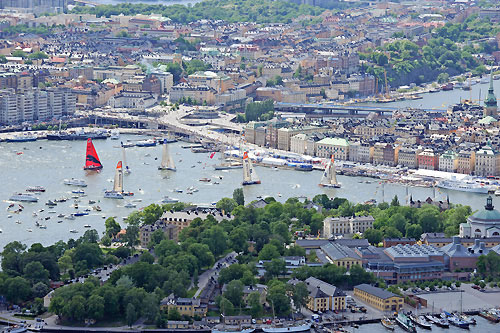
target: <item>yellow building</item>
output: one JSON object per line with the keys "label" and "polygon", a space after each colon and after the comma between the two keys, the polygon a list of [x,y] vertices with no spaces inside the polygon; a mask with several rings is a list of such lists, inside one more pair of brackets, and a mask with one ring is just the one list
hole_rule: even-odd
{"label": "yellow building", "polygon": [[201,317],[205,317],[207,313],[207,306],[200,303],[200,299],[184,298],[177,298],[172,294],[162,300],[160,304],[161,310],[167,310],[169,311],[175,308],[182,315],[186,315],[192,317],[196,315]]}
{"label": "yellow building", "polygon": [[319,311],[324,312],[329,310],[334,311],[345,311],[345,293],[340,289],[321,280],[317,279],[313,277],[310,277],[304,281],[306,283],[309,293],[306,306],[308,309],[314,312],[318,312]]}
{"label": "yellow building", "polygon": [[366,304],[375,308],[381,311],[396,311],[400,310],[403,306],[403,297],[400,296],[380,288],[375,287],[367,284],[362,284],[354,287],[354,296],[356,297]]}

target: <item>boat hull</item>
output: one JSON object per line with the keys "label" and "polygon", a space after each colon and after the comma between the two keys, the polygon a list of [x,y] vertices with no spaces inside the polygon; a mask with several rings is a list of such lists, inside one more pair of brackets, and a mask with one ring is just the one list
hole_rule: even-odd
{"label": "boat hull", "polygon": [[89,167],[84,167],[83,169],[87,171],[97,171],[102,169],[104,167],[100,166],[96,167],[91,166]]}
{"label": "boat hull", "polygon": [[108,193],[108,191],[104,193],[104,198],[113,199],[122,199],[124,198],[122,194],[117,192],[109,191]]}
{"label": "boat hull", "polygon": [[242,169],[243,167],[242,165],[239,165],[235,166],[214,166],[214,170],[225,170],[238,169]]}
{"label": "boat hull", "polygon": [[341,185],[339,184],[319,184],[320,187],[327,188],[341,188]]}
{"label": "boat hull", "polygon": [[171,168],[163,167],[159,166],[158,169],[158,170],[165,171],[165,170],[168,171],[174,171],[175,173],[176,169],[177,168]]}
{"label": "boat hull", "polygon": [[257,181],[243,181],[242,184],[244,186],[259,184],[261,184],[261,181],[259,180]]}

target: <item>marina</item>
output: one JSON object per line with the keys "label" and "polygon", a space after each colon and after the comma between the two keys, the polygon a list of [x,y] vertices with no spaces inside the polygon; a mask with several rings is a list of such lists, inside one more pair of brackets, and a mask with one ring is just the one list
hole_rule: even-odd
{"label": "marina", "polygon": [[[0,192],[3,203],[5,215],[15,215],[14,220],[7,219],[2,226],[3,232],[0,238],[0,248],[14,237],[27,244],[38,242],[47,245],[55,239],[69,240],[72,236],[69,230],[76,229],[83,233],[83,225],[87,223],[100,232],[104,231],[104,218],[114,215],[124,227],[123,219],[132,209],[124,207],[123,200],[104,200],[104,191],[112,187],[116,163],[123,158],[121,145],[116,146],[116,140],[98,140],[94,144],[104,168],[98,172],[82,170],[82,165],[85,160],[86,141],[52,141],[40,140],[35,142],[0,143],[0,151],[4,157],[0,163],[9,173]],[[123,175],[127,190],[133,192],[137,210],[152,203],[170,203],[178,201],[209,205],[225,197],[231,197],[234,189],[241,186],[243,178],[243,169],[214,170],[214,166],[220,158],[220,154],[196,154],[182,147],[184,142],[169,143],[169,152],[176,165],[176,172],[158,170],[162,155],[162,146],[126,148],[129,168],[135,172]],[[354,202],[389,202],[396,194],[402,203],[408,202],[409,198],[424,200],[429,197],[458,204],[468,204],[475,210],[483,206],[486,194],[464,192],[427,186],[408,186],[403,183],[357,176],[347,176],[349,168],[343,168],[343,161],[336,177],[342,188],[318,187],[324,172],[320,165],[310,172],[303,172],[287,168],[264,167],[257,163],[252,166],[261,181],[260,185],[244,186],[246,204],[260,197],[274,196],[276,200],[284,201],[291,197],[305,197],[311,199],[316,195],[324,193],[331,197],[344,197]],[[28,232],[27,228],[33,229],[36,218],[31,214],[45,207],[45,203],[56,204],[57,213],[65,215],[62,223],[50,220],[46,224],[48,229]],[[14,213],[5,210],[10,206],[9,197],[31,186],[41,186],[47,191],[36,193],[39,202],[25,202],[25,210],[11,209]],[[82,195],[70,192],[81,187],[87,198],[76,206],[71,197]],[[119,137],[125,142],[149,139],[148,137],[123,134]],[[87,214],[71,221],[71,215],[79,209],[92,209]],[[372,169],[380,173],[394,175],[380,167]],[[39,217],[46,217],[48,212],[38,212]],[[494,204],[500,204],[500,198],[494,197]],[[100,211],[91,208],[99,205]],[[212,181],[198,181],[205,178]],[[23,224],[15,224],[17,220]]]}

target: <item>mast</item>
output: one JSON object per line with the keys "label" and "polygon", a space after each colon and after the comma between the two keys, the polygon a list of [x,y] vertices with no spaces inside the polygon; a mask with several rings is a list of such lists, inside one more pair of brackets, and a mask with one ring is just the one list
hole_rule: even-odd
{"label": "mast", "polygon": [[248,156],[248,152],[245,151],[243,157],[243,185],[260,184],[261,182],[258,177],[254,169],[253,168],[250,158]]}
{"label": "mast", "polygon": [[160,170],[167,170],[176,171],[175,163],[174,162],[169,152],[168,148],[167,139],[165,139],[163,143],[162,158],[161,165],[157,168]]}
{"label": "mast", "polygon": [[126,174],[130,174],[131,172],[131,170],[130,170],[126,160],[126,156],[125,147],[124,148],[123,143],[121,143],[122,149],[122,157],[123,165],[125,170],[124,173]]}
{"label": "mast", "polygon": [[120,193],[123,192],[123,178],[122,161],[119,161],[117,165],[115,174],[113,191],[116,192]]}

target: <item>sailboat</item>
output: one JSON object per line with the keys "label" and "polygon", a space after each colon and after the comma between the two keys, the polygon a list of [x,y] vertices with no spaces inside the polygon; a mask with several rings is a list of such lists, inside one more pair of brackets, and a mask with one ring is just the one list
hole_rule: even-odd
{"label": "sailboat", "polygon": [[124,174],[130,174],[131,172],[131,171],[126,161],[126,155],[125,148],[123,144],[123,142],[121,142],[122,152],[122,158],[123,164],[125,171],[124,169]]}
{"label": "sailboat", "polygon": [[245,150],[243,157],[243,180],[242,185],[246,185],[261,184],[261,182],[253,168],[250,158],[249,159],[248,154]]}
{"label": "sailboat", "polygon": [[341,184],[337,182],[334,160],[334,156],[332,155],[331,159],[328,163],[321,179],[319,186],[323,187],[340,188]]}
{"label": "sailboat", "polygon": [[117,165],[115,174],[113,190],[111,191],[105,191],[104,196],[104,198],[117,199],[123,199],[125,195],[126,196],[131,196],[134,194],[131,192],[124,192],[123,189],[123,174],[122,161],[119,161]]}
{"label": "sailboat", "polygon": [[243,168],[242,164],[240,162],[234,161],[227,161],[225,160],[224,151],[224,144],[221,148],[220,153],[220,163],[216,165],[214,165],[214,169],[217,170],[222,170],[239,169]]}
{"label": "sailboat", "polygon": [[170,154],[169,155],[167,140],[166,138],[163,143],[163,148],[161,165],[158,168],[158,170],[165,170],[176,171],[176,168],[173,160]]}
{"label": "sailboat", "polygon": [[91,138],[87,139],[86,160],[84,170],[99,170],[103,168],[93,144]]}

